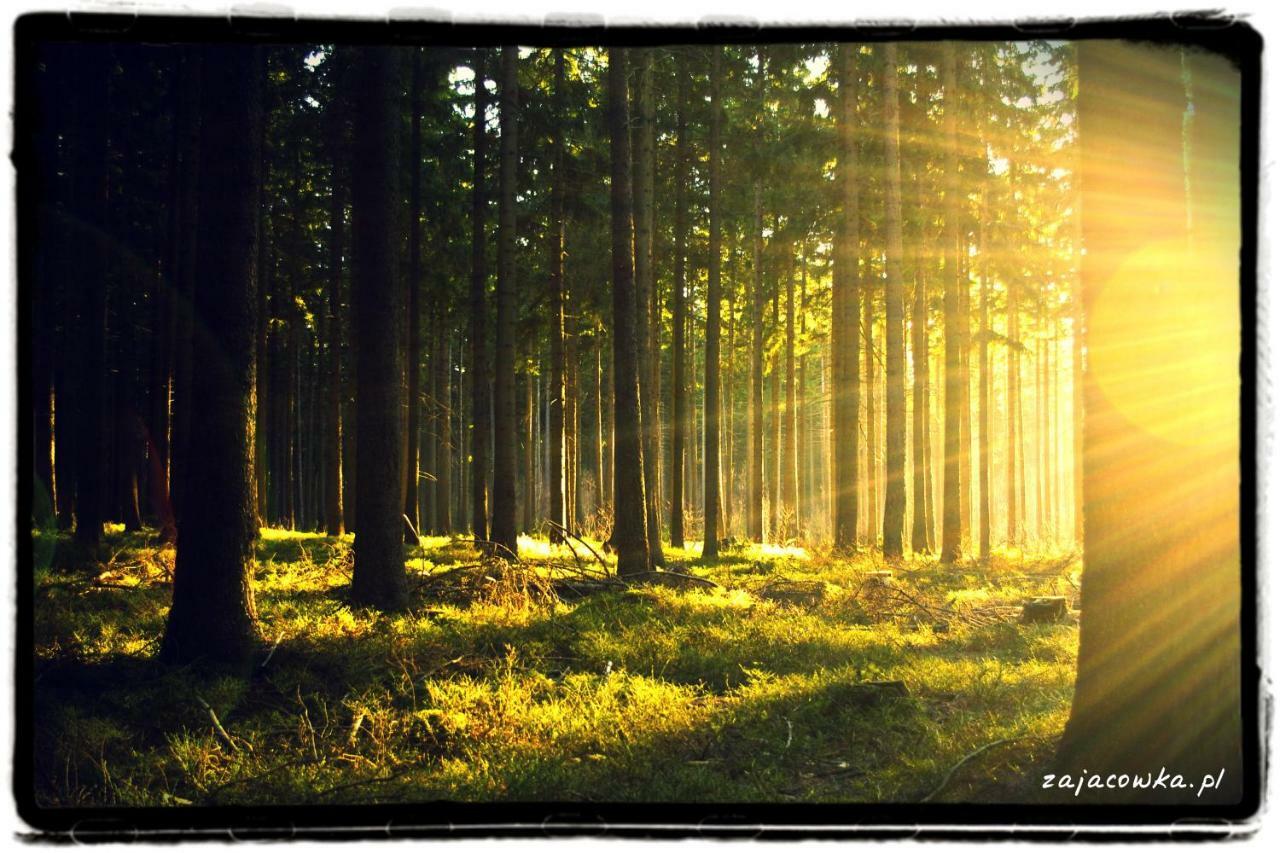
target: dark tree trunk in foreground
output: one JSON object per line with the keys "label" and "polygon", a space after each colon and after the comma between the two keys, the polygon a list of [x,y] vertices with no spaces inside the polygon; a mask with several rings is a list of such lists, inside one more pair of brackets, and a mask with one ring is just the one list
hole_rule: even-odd
{"label": "dark tree trunk in foreground", "polygon": [[614,447],[614,526],[610,541],[618,556],[617,573],[624,576],[648,572],[651,568],[647,533],[642,451],[639,387],[637,302],[633,277],[629,174],[631,165],[627,121],[626,54],[620,49],[612,47],[609,51],[607,103],[611,158],[612,271],[613,287],[615,423],[616,439]]}
{"label": "dark tree trunk in foreground", "polygon": [[495,367],[493,375],[494,455],[494,481],[492,541],[502,556],[514,558],[518,555],[516,490],[517,480],[517,418],[515,394],[515,256],[516,224],[517,111],[518,106],[517,47],[507,46],[502,49],[502,74],[500,88],[500,145],[498,271],[496,307]]}
{"label": "dark tree trunk in foreground", "polygon": [[886,353],[885,358],[886,414],[885,446],[886,450],[884,519],[882,532],[884,557],[892,559],[900,558],[904,552],[902,542],[906,503],[905,478],[905,444],[906,422],[904,327],[905,302],[904,298],[900,162],[899,155],[899,117],[896,44],[886,43],[883,47],[883,92],[885,115],[884,145],[885,153],[885,184],[887,236],[885,293],[886,307]]}
{"label": "dark tree trunk in foreground", "polygon": [[946,373],[944,438],[945,452],[943,477],[941,561],[946,565],[961,557],[961,430],[963,390],[963,375],[961,367],[961,317],[959,253],[959,197],[957,124],[959,97],[956,81],[956,46],[947,41],[943,46],[943,85],[945,156],[944,331]]}
{"label": "dark tree trunk in foreground", "polygon": [[711,46],[709,165],[709,226],[707,319],[705,353],[704,453],[703,458],[704,529],[703,560],[713,560],[718,557],[720,436],[719,405],[719,348],[721,293],[720,270],[720,215],[719,204],[721,103],[720,99],[722,50],[721,46]]}
{"label": "dark tree trunk in foreground", "polygon": [[549,450],[551,465],[548,471],[548,516],[552,524],[549,530],[550,541],[554,543],[564,540],[559,526],[568,526],[569,521],[565,516],[566,455],[565,451],[566,367],[565,344],[565,300],[564,281],[565,191],[564,154],[561,127],[565,114],[565,69],[563,48],[555,51],[555,78],[552,141],[552,209],[549,233],[550,292],[552,317],[551,340],[551,381],[549,405],[549,423],[550,433]]}
{"label": "dark tree trunk in foreground", "polygon": [[[1183,69],[1178,50],[1099,40],[1079,45],[1079,121],[1083,167],[1085,344],[1084,566],[1078,678],[1072,712],[1057,758],[1062,773],[1160,770],[1183,774],[1192,789],[1088,790],[1068,801],[1234,804],[1256,780],[1257,764],[1246,770],[1242,758],[1240,467],[1239,444],[1239,393],[1239,256],[1240,74],[1223,60],[1204,56],[1205,67],[1191,66],[1194,112],[1191,133],[1183,137]],[[1183,138],[1191,140],[1192,232],[1187,240]],[[1219,778],[1222,784],[1196,795],[1203,777]],[[1196,72],[1213,77],[1203,94],[1196,86]],[[1196,148],[1198,123],[1213,139]]]}
{"label": "dark tree trunk in foreground", "polygon": [[686,54],[677,55],[677,107],[674,239],[674,280],[672,286],[672,339],[671,350],[672,372],[671,453],[671,521],[670,538],[673,548],[684,548],[684,479],[685,449],[688,439],[687,396],[685,374],[685,329],[686,319],[685,278],[688,232],[685,187],[688,174],[688,139],[687,116],[689,96],[689,72]]}
{"label": "dark tree trunk in foreground", "polygon": [[256,643],[255,612],[251,582],[257,531],[253,476],[254,376],[256,225],[260,157],[251,141],[258,140],[264,68],[260,48],[221,46],[200,48],[204,60],[198,194],[201,217],[193,310],[196,319],[191,392],[191,450],[185,472],[189,482],[175,564],[172,602],[160,655],[167,662],[184,663],[199,658],[232,663],[245,662]]}
{"label": "dark tree trunk in foreground", "polygon": [[398,124],[395,72],[397,64],[394,52],[375,47],[356,50],[348,75],[353,106],[352,177],[352,230],[354,259],[352,290],[356,351],[357,499],[351,598],[356,602],[387,610],[403,608],[408,602],[402,531],[400,405],[400,376],[396,354],[396,328],[401,319],[397,296],[394,223],[399,171]]}
{"label": "dark tree trunk in foreground", "polygon": [[477,544],[488,543],[488,456],[490,425],[489,412],[489,362],[487,344],[488,313],[486,288],[487,276],[485,248],[486,236],[486,208],[485,163],[487,147],[487,135],[485,120],[489,100],[485,82],[485,49],[477,48],[475,54],[475,100],[472,211],[472,271],[469,298],[470,313],[471,421],[470,517],[472,533]]}
{"label": "dark tree trunk in foreground", "polygon": [[857,457],[860,392],[858,370],[859,308],[858,246],[859,242],[858,175],[856,130],[857,100],[854,48],[843,44],[839,48],[840,101],[838,119],[838,134],[840,142],[839,177],[842,207],[835,249],[832,332],[833,386],[832,428],[834,541],[837,551],[848,551],[856,545],[858,513]]}
{"label": "dark tree trunk in foreground", "polygon": [[414,46],[411,50],[410,109],[410,140],[409,163],[410,172],[409,255],[407,298],[408,344],[406,356],[407,389],[406,456],[404,488],[403,528],[404,542],[416,545],[419,531],[435,522],[432,518],[420,519],[418,503],[419,459],[419,426],[422,407],[421,322],[421,162],[422,62],[421,49]]}

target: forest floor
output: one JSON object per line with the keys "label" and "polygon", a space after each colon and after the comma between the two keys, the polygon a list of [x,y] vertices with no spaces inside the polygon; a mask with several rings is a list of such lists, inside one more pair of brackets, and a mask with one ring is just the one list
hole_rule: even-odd
{"label": "forest floor", "polygon": [[995,555],[990,563],[941,568],[934,560],[909,560],[889,570],[874,553],[847,558],[772,546],[731,546],[715,565],[699,564],[696,548],[666,552],[672,568],[715,582],[716,586],[618,585],[585,577],[601,573],[596,559],[579,543],[580,564],[564,547],[522,538],[523,570],[482,565],[466,539],[426,538],[409,554],[412,610],[390,616],[349,606],[350,538],[264,530],[254,584],[263,648],[248,672],[163,668],[154,661],[169,603],[173,550],[118,530],[107,535],[99,560],[78,559],[68,538],[37,534],[34,603],[35,799],[43,806],[373,803],[444,800],[809,802],[1024,801],[1033,798],[1034,771],[1048,761],[1069,715],[1079,630],[1072,616],[1056,624],[1020,624],[1020,604],[1031,595],[1076,595],[1080,562],[1071,555]]}

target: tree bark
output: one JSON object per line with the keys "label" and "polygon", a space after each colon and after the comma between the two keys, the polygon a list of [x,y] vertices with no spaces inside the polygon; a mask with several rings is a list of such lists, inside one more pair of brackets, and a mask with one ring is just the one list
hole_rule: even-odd
{"label": "tree bark", "polygon": [[857,83],[854,47],[843,43],[838,47],[840,98],[837,130],[840,142],[839,180],[841,196],[841,209],[833,275],[832,363],[832,414],[831,453],[833,460],[833,533],[836,551],[848,553],[857,542],[858,504],[857,460],[860,393],[858,366],[860,285],[858,267],[859,241],[859,178],[857,143]]}
{"label": "tree bark", "polygon": [[[752,268],[753,276],[750,301],[751,355],[747,397],[748,413],[746,523],[748,540],[761,543],[764,538],[763,520],[764,478],[764,413],[763,374],[764,370],[763,311],[763,265],[764,261],[762,176],[756,174],[753,187]],[[765,60],[762,49],[757,49],[756,107],[761,128],[763,126]],[[761,142],[762,133],[756,133],[757,145]]]}
{"label": "tree bark", "polygon": [[685,447],[688,441],[687,393],[685,376],[686,274],[686,259],[688,236],[687,204],[685,194],[688,177],[688,136],[689,70],[686,54],[680,51],[677,55],[677,96],[675,186],[674,278],[671,297],[672,325],[671,360],[672,364],[671,457],[671,506],[670,541],[674,548],[684,548],[684,520],[685,498],[684,489]]}
{"label": "tree bark", "polygon": [[617,572],[621,576],[645,573],[652,569],[649,551],[642,451],[638,353],[637,304],[632,266],[630,167],[626,74],[626,53],[617,48],[610,48],[608,62],[608,119],[611,155],[611,183],[615,425],[614,470],[615,475],[614,526],[610,541],[618,555]]}
{"label": "tree bark", "polygon": [[[1239,367],[1240,349],[1240,72],[1221,58],[1205,57],[1215,78],[1202,94],[1192,67],[1193,112],[1191,133],[1182,132],[1187,101],[1178,49],[1100,40],[1079,46],[1079,105],[1084,221],[1083,289],[1086,330],[1084,473],[1084,547],[1079,668],[1072,713],[1057,756],[1061,772],[1104,771],[1115,766],[1167,768],[1195,784],[1204,777],[1222,778],[1221,784],[1200,793],[1178,788],[1085,791],[1075,801],[1236,804],[1258,783],[1258,767],[1246,768],[1242,758],[1243,737],[1258,738],[1243,727],[1241,666],[1240,409]],[[1196,147],[1198,123],[1206,131],[1221,136],[1210,146]],[[1191,231],[1187,233],[1187,181],[1191,183]],[[1190,173],[1184,169],[1186,139],[1191,139]],[[1216,201],[1200,209],[1201,191]]]}
{"label": "tree bark", "polygon": [[342,464],[342,434],[343,430],[341,350],[342,340],[340,314],[343,246],[345,222],[343,151],[346,131],[345,104],[340,100],[341,84],[335,81],[335,89],[328,120],[331,188],[330,213],[329,273],[326,299],[328,338],[326,349],[326,362],[324,459],[325,493],[325,529],[330,536],[341,535],[344,531]]}
{"label": "tree bark", "polygon": [[555,70],[552,133],[552,208],[549,226],[549,289],[551,300],[551,379],[549,406],[549,450],[551,465],[548,475],[548,516],[551,522],[548,533],[551,543],[563,542],[562,528],[569,524],[565,511],[566,463],[565,441],[566,383],[564,258],[566,180],[561,125],[565,118],[565,66],[563,48],[555,50]]}
{"label": "tree bark", "polygon": [[959,198],[957,120],[959,97],[956,81],[956,46],[951,42],[943,42],[943,86],[946,200],[945,208],[944,331],[946,375],[944,440],[945,450],[943,478],[943,513],[941,559],[944,564],[951,564],[960,558],[962,552],[961,487],[961,426],[963,398],[962,346],[959,253]]}
{"label": "tree bark", "polygon": [[396,484],[401,482],[400,379],[396,354],[396,327],[400,318],[395,270],[395,205],[400,169],[395,70],[397,66],[395,54],[386,48],[373,47],[356,50],[350,73],[352,102],[354,106],[352,165],[353,308],[356,331],[357,518],[351,593],[354,602],[394,611],[408,605],[408,591],[404,562],[402,504]]}
{"label": "tree bark", "polygon": [[490,428],[488,390],[489,364],[487,342],[488,314],[486,252],[486,211],[485,164],[487,145],[486,117],[488,105],[488,94],[485,84],[486,49],[476,47],[474,60],[475,108],[473,139],[472,241],[472,271],[469,298],[470,315],[471,435],[471,503],[470,507],[471,529],[476,543],[484,548],[488,542],[488,453]]}
{"label": "tree bark", "polygon": [[905,303],[904,299],[900,162],[899,157],[899,116],[896,45],[890,42],[883,45],[883,91],[885,115],[885,170],[887,235],[885,292],[886,308],[886,344],[885,367],[886,397],[886,424],[885,507],[882,536],[884,557],[898,560],[904,554],[902,541],[906,504],[905,473],[905,444],[906,422],[904,329]]}
{"label": "tree bark", "polygon": [[107,264],[109,249],[107,205],[109,192],[108,163],[110,140],[109,84],[112,58],[108,46],[93,45],[84,48],[76,81],[78,96],[74,101],[76,135],[70,140],[74,153],[72,169],[74,215],[76,219],[76,241],[82,244],[72,287],[80,316],[77,332],[78,363],[73,371],[76,379],[73,392],[67,396],[76,406],[75,540],[80,544],[93,547],[99,543],[107,510],[106,384]]}
{"label": "tree bark", "polygon": [[[419,515],[418,488],[420,470],[419,445],[420,416],[422,408],[421,286],[421,177],[422,167],[421,122],[423,77],[421,48],[413,47],[411,51],[410,101],[409,192],[407,315],[408,324],[406,362],[407,385],[406,458],[404,473],[402,531],[405,543],[418,544],[418,535],[425,525]],[[434,518],[427,518],[427,524],[434,524]]]}
{"label": "tree bark", "polygon": [[709,189],[708,284],[706,335],[704,362],[704,431],[703,476],[704,530],[702,560],[708,561],[717,559],[720,500],[718,471],[720,463],[719,410],[719,347],[721,295],[720,268],[720,220],[719,197],[720,185],[721,81],[722,47],[712,45],[710,77]]}
{"label": "tree bark", "polygon": [[653,70],[653,49],[636,47],[630,53],[637,65],[634,165],[635,277],[636,281],[638,365],[641,401],[641,435],[644,470],[646,526],[651,563],[665,565],[662,549],[660,514],[657,489],[659,465],[660,431],[655,364],[658,355],[652,320],[656,306],[656,286],[654,268],[654,216],[653,207],[655,160]]}
{"label": "tree bark", "polygon": [[252,577],[257,532],[253,485],[255,336],[256,206],[261,163],[255,146],[262,117],[263,49],[237,46],[198,47],[203,59],[202,117],[198,180],[199,207],[202,213],[193,308],[196,321],[191,382],[191,448],[185,472],[189,482],[174,572],[173,599],[159,655],[168,663],[185,663],[198,659],[239,664],[247,660],[257,642]]}
{"label": "tree bark", "polygon": [[495,365],[493,385],[494,431],[494,488],[492,540],[500,555],[514,559],[518,556],[516,491],[517,475],[517,419],[515,393],[515,282],[516,198],[518,81],[517,76],[517,47],[505,45],[502,49],[502,77],[500,91],[501,151],[499,184],[499,204],[498,273],[496,303]]}

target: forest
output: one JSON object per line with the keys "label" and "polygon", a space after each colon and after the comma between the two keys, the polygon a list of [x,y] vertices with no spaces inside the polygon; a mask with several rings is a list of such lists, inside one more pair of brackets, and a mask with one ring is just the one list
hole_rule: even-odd
{"label": "forest", "polygon": [[[23,595],[31,604],[32,791],[38,807],[516,801],[1239,803],[1250,778],[1241,758],[1241,72],[1237,64],[1204,48],[1102,39],[716,43],[682,44],[403,45],[45,40],[18,69],[26,101],[17,118],[22,294],[31,547]],[[1050,790],[1044,774],[1160,771],[1190,779],[1184,790]]]}

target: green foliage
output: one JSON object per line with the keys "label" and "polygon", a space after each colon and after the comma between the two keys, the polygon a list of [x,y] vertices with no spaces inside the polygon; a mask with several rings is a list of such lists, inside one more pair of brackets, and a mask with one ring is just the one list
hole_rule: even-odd
{"label": "green foliage", "polygon": [[[68,541],[35,534],[56,556],[36,580],[36,795],[44,805],[144,805],[328,803],[451,800],[912,801],[924,797],[971,750],[1003,738],[1017,738],[966,764],[935,799],[1004,800],[1030,796],[1026,773],[1048,758],[1069,712],[1077,637],[1074,624],[1023,626],[1006,617],[1025,596],[1063,592],[1074,580],[1070,561],[1000,560],[943,571],[932,561],[906,562],[886,587],[869,573],[883,568],[872,554],[840,560],[794,548],[742,545],[711,566],[695,565],[696,550],[667,552],[670,564],[718,582],[710,591],[639,585],[562,601],[508,584],[501,594],[458,596],[456,579],[478,562],[463,539],[427,538],[407,555],[417,592],[410,612],[388,616],[348,605],[350,539],[265,530],[254,584],[264,647],[249,673],[163,668],[153,661],[169,598],[172,549],[157,549],[144,534],[108,533],[100,560],[58,560]],[[524,538],[525,572],[539,573],[568,553]],[[786,581],[822,590],[807,604],[770,599],[770,591]],[[895,696],[865,686],[876,681],[902,681],[909,695]]]}

